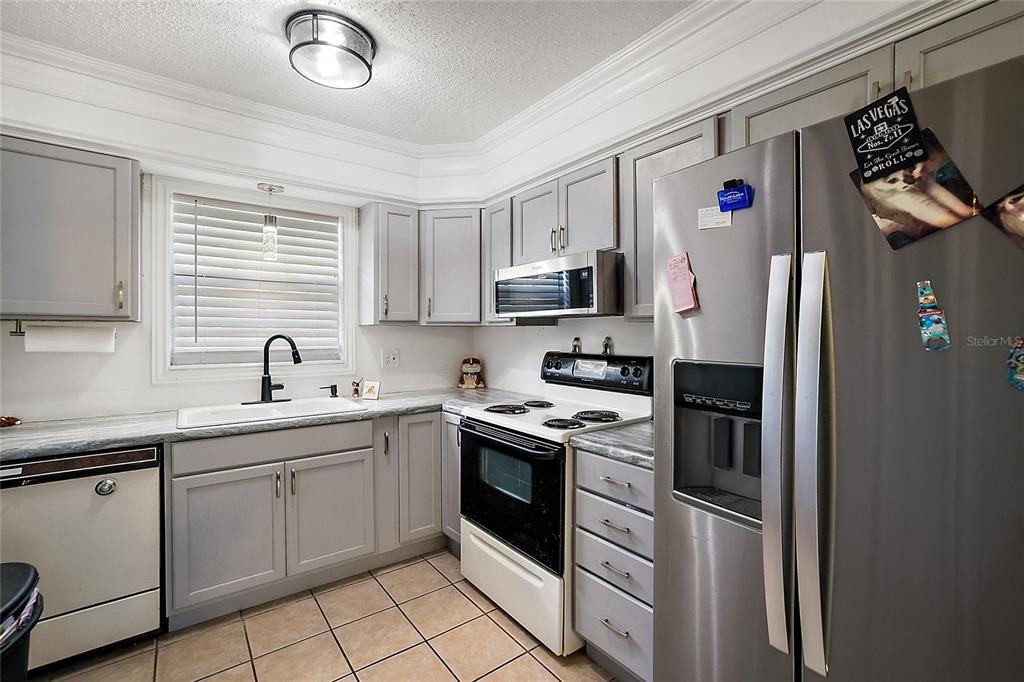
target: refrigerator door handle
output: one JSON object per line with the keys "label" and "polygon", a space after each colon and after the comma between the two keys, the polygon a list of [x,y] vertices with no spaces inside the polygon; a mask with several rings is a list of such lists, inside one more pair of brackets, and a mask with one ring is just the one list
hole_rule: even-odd
{"label": "refrigerator door handle", "polygon": [[762,454],[761,488],[762,506],[762,552],[765,601],[769,644],[786,654],[790,654],[785,575],[784,528],[785,499],[783,455],[784,443],[784,402],[786,398],[786,373],[788,369],[789,322],[791,318],[789,309],[792,266],[792,254],[773,255],[770,264],[764,349],[761,434]]}
{"label": "refrigerator door handle", "polygon": [[830,525],[831,516],[824,493],[822,442],[831,441],[831,425],[822,406],[831,402],[830,383],[831,344],[829,318],[829,296],[826,252],[804,253],[800,296],[795,398],[795,529],[798,597],[804,665],[824,677],[828,674],[827,651],[827,596],[823,590],[829,583],[831,549],[827,538],[831,533],[831,528],[822,529],[822,525]]}

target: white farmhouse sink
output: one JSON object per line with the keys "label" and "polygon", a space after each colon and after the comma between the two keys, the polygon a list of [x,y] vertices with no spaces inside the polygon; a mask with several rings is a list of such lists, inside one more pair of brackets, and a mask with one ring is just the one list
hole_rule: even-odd
{"label": "white farmhouse sink", "polygon": [[317,397],[319,398],[297,399],[286,402],[266,403],[247,405],[237,403],[178,409],[176,425],[178,429],[267,421],[299,417],[363,411],[368,408],[358,403],[344,398]]}

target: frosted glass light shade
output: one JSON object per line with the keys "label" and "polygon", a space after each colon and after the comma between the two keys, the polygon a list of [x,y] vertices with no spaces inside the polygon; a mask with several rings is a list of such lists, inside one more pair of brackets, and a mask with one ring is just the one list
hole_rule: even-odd
{"label": "frosted glass light shade", "polygon": [[353,89],[365,85],[371,78],[375,44],[371,34],[354,22],[339,15],[310,10],[297,13],[288,19],[286,27],[286,35],[291,46],[289,58],[293,68],[304,77],[323,86],[339,89]]}

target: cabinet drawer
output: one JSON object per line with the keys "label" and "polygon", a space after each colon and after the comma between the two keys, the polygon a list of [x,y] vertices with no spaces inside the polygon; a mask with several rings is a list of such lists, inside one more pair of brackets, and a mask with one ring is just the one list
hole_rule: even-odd
{"label": "cabinet drawer", "polygon": [[653,563],[628,552],[585,531],[577,529],[575,533],[575,560],[577,565],[589,571],[635,597],[649,604],[653,604]]}
{"label": "cabinet drawer", "polygon": [[578,568],[575,571],[575,616],[574,627],[579,635],[596,646],[646,682],[653,679],[653,610],[635,599]]}
{"label": "cabinet drawer", "polygon": [[654,479],[652,471],[583,451],[577,451],[577,486],[604,495],[645,510],[654,511]]}
{"label": "cabinet drawer", "polygon": [[581,490],[576,490],[576,525],[604,539],[649,559],[653,558],[654,543],[653,538],[653,517]]}

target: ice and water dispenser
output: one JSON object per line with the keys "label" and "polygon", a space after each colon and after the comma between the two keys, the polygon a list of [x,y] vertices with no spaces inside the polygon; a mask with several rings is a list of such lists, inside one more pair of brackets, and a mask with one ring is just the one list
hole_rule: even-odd
{"label": "ice and water dispenser", "polygon": [[673,396],[675,408],[674,491],[759,521],[761,517],[761,402],[763,370],[760,366],[676,360],[673,364]]}

